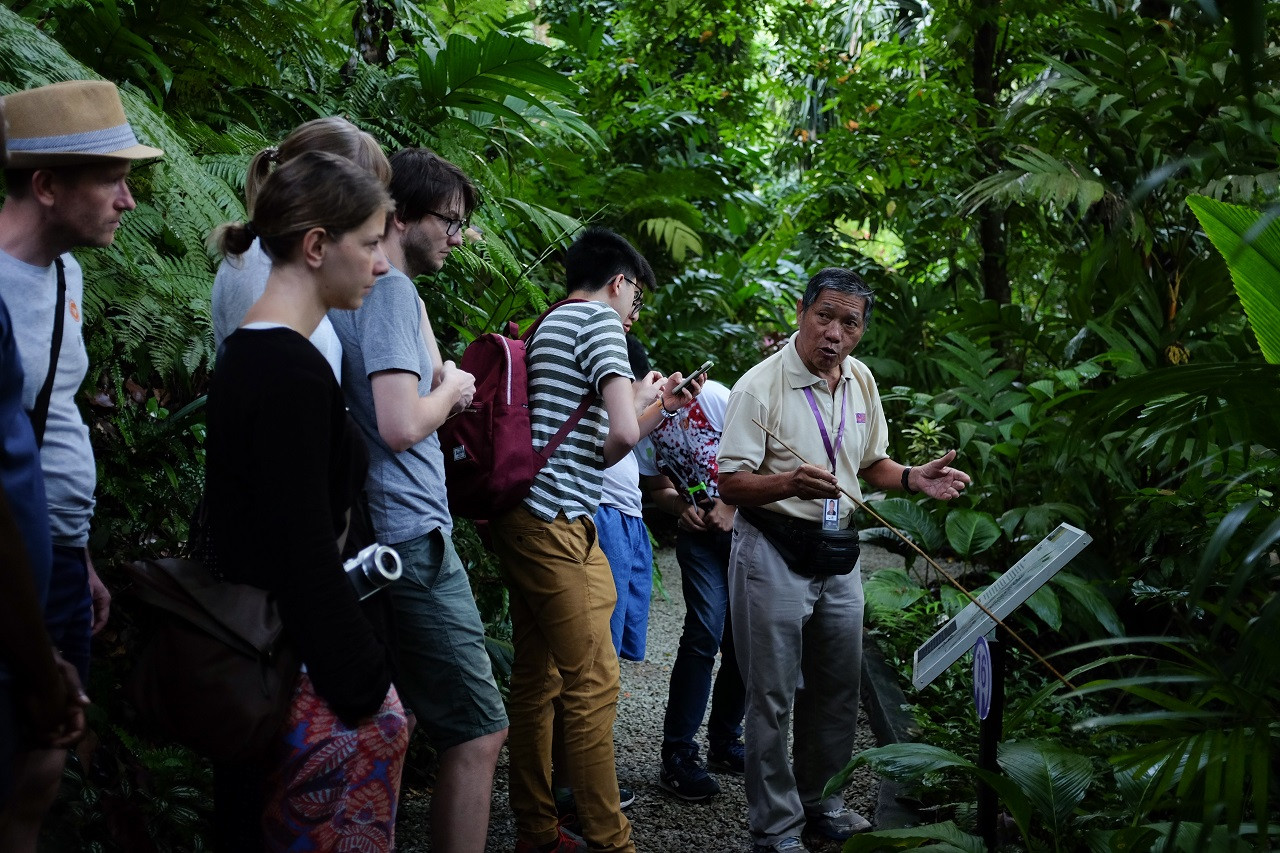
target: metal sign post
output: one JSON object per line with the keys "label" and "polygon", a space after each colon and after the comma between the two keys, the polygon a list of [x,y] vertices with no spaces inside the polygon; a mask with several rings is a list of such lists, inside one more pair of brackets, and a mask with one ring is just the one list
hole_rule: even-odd
{"label": "metal sign post", "polygon": [[[1064,522],[978,596],[977,603],[971,602],[915,651],[913,685],[918,689],[923,689],[964,654],[974,647],[976,642],[995,629],[994,639],[985,641],[990,660],[990,688],[985,692],[975,683],[975,701],[981,712],[982,698],[989,700],[987,712],[981,721],[978,765],[984,769],[998,773],[996,752],[1003,735],[1004,681],[1006,666],[1007,634],[990,616],[1002,621],[1091,542],[1089,534]],[[998,804],[994,790],[982,783],[978,793],[978,827],[988,849],[995,851]]]}
{"label": "metal sign post", "polygon": [[[1003,629],[997,627],[994,639],[979,638],[980,645],[986,648],[989,659],[990,690],[986,712],[979,708],[980,725],[978,759],[978,766],[991,772],[999,772],[997,760],[997,748],[1003,736],[1004,687],[1007,641],[1001,636]],[[977,828],[989,851],[995,851],[997,847],[998,798],[994,789],[985,782],[980,782],[977,793]],[[975,647],[975,661],[979,654]]]}

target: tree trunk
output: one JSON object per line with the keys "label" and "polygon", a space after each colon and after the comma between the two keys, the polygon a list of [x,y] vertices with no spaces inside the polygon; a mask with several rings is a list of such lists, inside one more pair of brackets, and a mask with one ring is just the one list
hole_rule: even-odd
{"label": "tree trunk", "polygon": [[[976,117],[985,176],[993,175],[1000,165],[1000,146],[995,134],[996,100],[999,83],[997,70],[998,0],[976,0],[974,7],[976,23],[972,68],[974,92],[979,108]],[[981,268],[984,296],[1001,304],[1009,303],[1011,296],[1007,263],[1007,243],[1005,227],[1005,209],[988,203],[979,209],[978,233],[982,255]]]}

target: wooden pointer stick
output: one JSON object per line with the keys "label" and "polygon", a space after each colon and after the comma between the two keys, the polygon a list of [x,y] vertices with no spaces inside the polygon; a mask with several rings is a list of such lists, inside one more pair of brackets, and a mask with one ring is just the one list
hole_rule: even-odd
{"label": "wooden pointer stick", "polygon": [[[1075,690],[1074,686],[1058,670],[1036,651],[1016,632],[1007,624],[998,618],[969,591],[920,548],[909,538],[841,485],[837,483],[839,490],[859,507],[874,517],[911,547],[935,569],[991,619],[1006,630],[1017,642],[1069,689]],[[781,445],[804,464],[815,467],[800,454],[760,422],[753,419],[753,423]]]}

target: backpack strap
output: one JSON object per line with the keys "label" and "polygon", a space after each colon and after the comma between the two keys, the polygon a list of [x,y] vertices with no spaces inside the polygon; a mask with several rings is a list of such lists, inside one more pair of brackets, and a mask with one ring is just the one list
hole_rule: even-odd
{"label": "backpack strap", "polygon": [[57,284],[55,303],[55,312],[51,343],[48,372],[44,383],[37,395],[33,409],[29,413],[38,447],[42,446],[56,373],[63,333],[65,306],[66,283],[63,260],[59,256],[55,261]]}
{"label": "backpack strap", "polygon": [[553,304],[546,309],[522,335],[519,335],[519,339],[527,343],[531,342],[533,336],[537,329],[546,318],[555,310],[565,305],[577,303],[583,303],[589,301],[581,298],[568,298],[560,301]]}
{"label": "backpack strap", "polygon": [[[574,412],[538,454],[545,460],[549,460],[560,445],[574,429],[597,399],[596,393],[592,390],[585,395]],[[544,320],[555,310],[564,305],[589,301],[577,298],[570,298],[554,303],[521,335],[521,339],[527,343],[531,342],[534,333]]]}
{"label": "backpack strap", "polygon": [[549,460],[555,451],[576,426],[596,400],[597,396],[594,391],[590,391],[582,400],[577,408],[547,444],[538,454],[545,460]]}

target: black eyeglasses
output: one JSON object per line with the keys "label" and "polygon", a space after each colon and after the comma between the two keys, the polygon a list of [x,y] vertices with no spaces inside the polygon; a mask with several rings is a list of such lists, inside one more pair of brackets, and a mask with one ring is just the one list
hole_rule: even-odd
{"label": "black eyeglasses", "polygon": [[624,280],[631,284],[635,289],[632,306],[631,314],[638,314],[643,304],[643,287],[636,279],[629,279],[624,276]]}
{"label": "black eyeglasses", "polygon": [[426,213],[439,219],[445,223],[445,230],[446,236],[455,236],[463,227],[469,227],[469,219],[457,219],[451,218],[431,210],[427,210]]}

